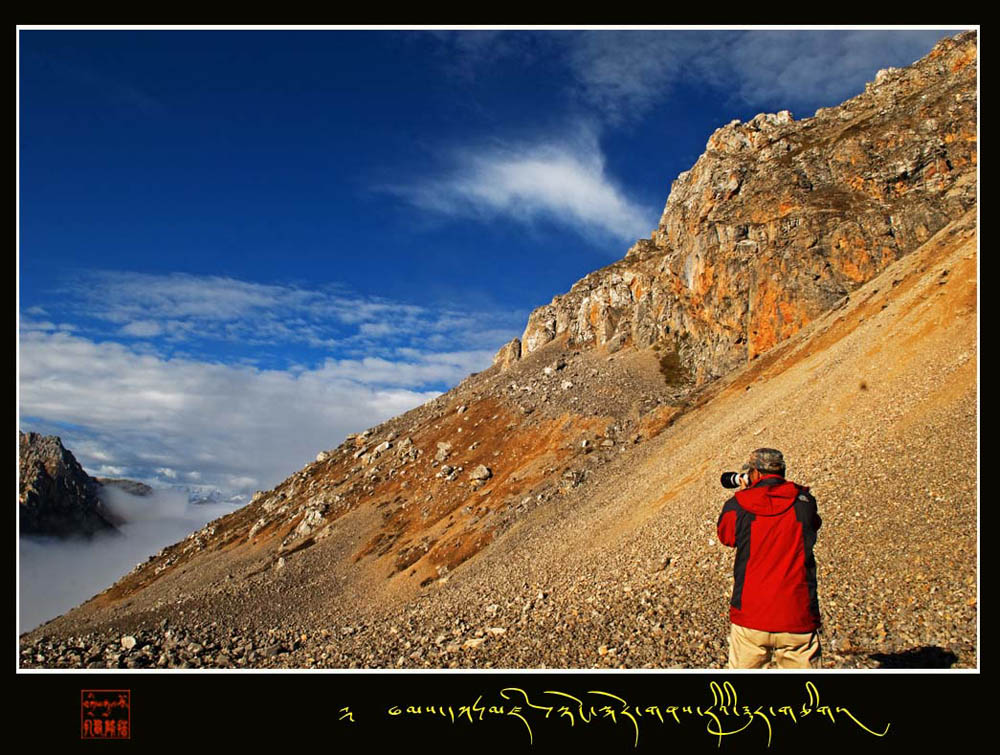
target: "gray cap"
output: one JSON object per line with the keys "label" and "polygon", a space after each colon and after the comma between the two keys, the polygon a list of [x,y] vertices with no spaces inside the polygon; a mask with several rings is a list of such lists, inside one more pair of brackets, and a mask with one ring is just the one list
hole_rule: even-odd
{"label": "gray cap", "polygon": [[778,450],[769,448],[759,448],[752,452],[747,463],[743,465],[742,471],[747,471],[750,469],[756,469],[763,473],[776,473],[783,474],[785,470],[785,464],[782,452]]}

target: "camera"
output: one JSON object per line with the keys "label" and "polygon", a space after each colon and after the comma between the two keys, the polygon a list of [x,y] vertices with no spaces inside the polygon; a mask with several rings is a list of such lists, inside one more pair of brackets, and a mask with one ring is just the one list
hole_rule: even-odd
{"label": "camera", "polygon": [[721,476],[720,483],[725,488],[733,489],[741,487],[745,487],[749,485],[749,473],[725,472]]}

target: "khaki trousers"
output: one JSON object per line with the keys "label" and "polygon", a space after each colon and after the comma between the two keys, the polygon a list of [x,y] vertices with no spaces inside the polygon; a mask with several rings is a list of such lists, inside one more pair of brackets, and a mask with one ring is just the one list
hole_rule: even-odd
{"label": "khaki trousers", "polygon": [[777,668],[821,668],[821,649],[818,631],[803,634],[795,633],[774,633],[757,630],[731,624],[729,663],[729,669],[748,669],[765,667],[772,658]]}

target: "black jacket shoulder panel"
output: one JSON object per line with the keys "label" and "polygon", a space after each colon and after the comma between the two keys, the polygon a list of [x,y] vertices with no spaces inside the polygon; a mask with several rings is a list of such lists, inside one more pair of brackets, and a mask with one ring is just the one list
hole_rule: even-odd
{"label": "black jacket shoulder panel", "polygon": [[723,506],[717,521],[720,522],[727,512],[734,511],[738,513],[741,509],[740,505],[735,497],[730,497]]}
{"label": "black jacket shoulder panel", "polygon": [[730,511],[734,511],[739,509],[740,505],[735,497],[731,497],[731,498],[727,500],[722,509],[723,513]]}

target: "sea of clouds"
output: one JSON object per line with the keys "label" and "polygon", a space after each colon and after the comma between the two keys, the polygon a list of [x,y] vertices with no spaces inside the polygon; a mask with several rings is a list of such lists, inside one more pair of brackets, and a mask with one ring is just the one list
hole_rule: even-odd
{"label": "sea of clouds", "polygon": [[61,539],[52,537],[25,536],[19,537],[19,632],[29,631],[79,605],[110,586],[140,563],[166,546],[182,540],[209,522],[234,511],[239,506],[232,503],[190,503],[188,492],[180,490],[156,490],[149,496],[136,496],[119,489],[105,487],[102,491],[102,499],[115,516],[124,522],[115,533],[100,534],[90,538]]}

